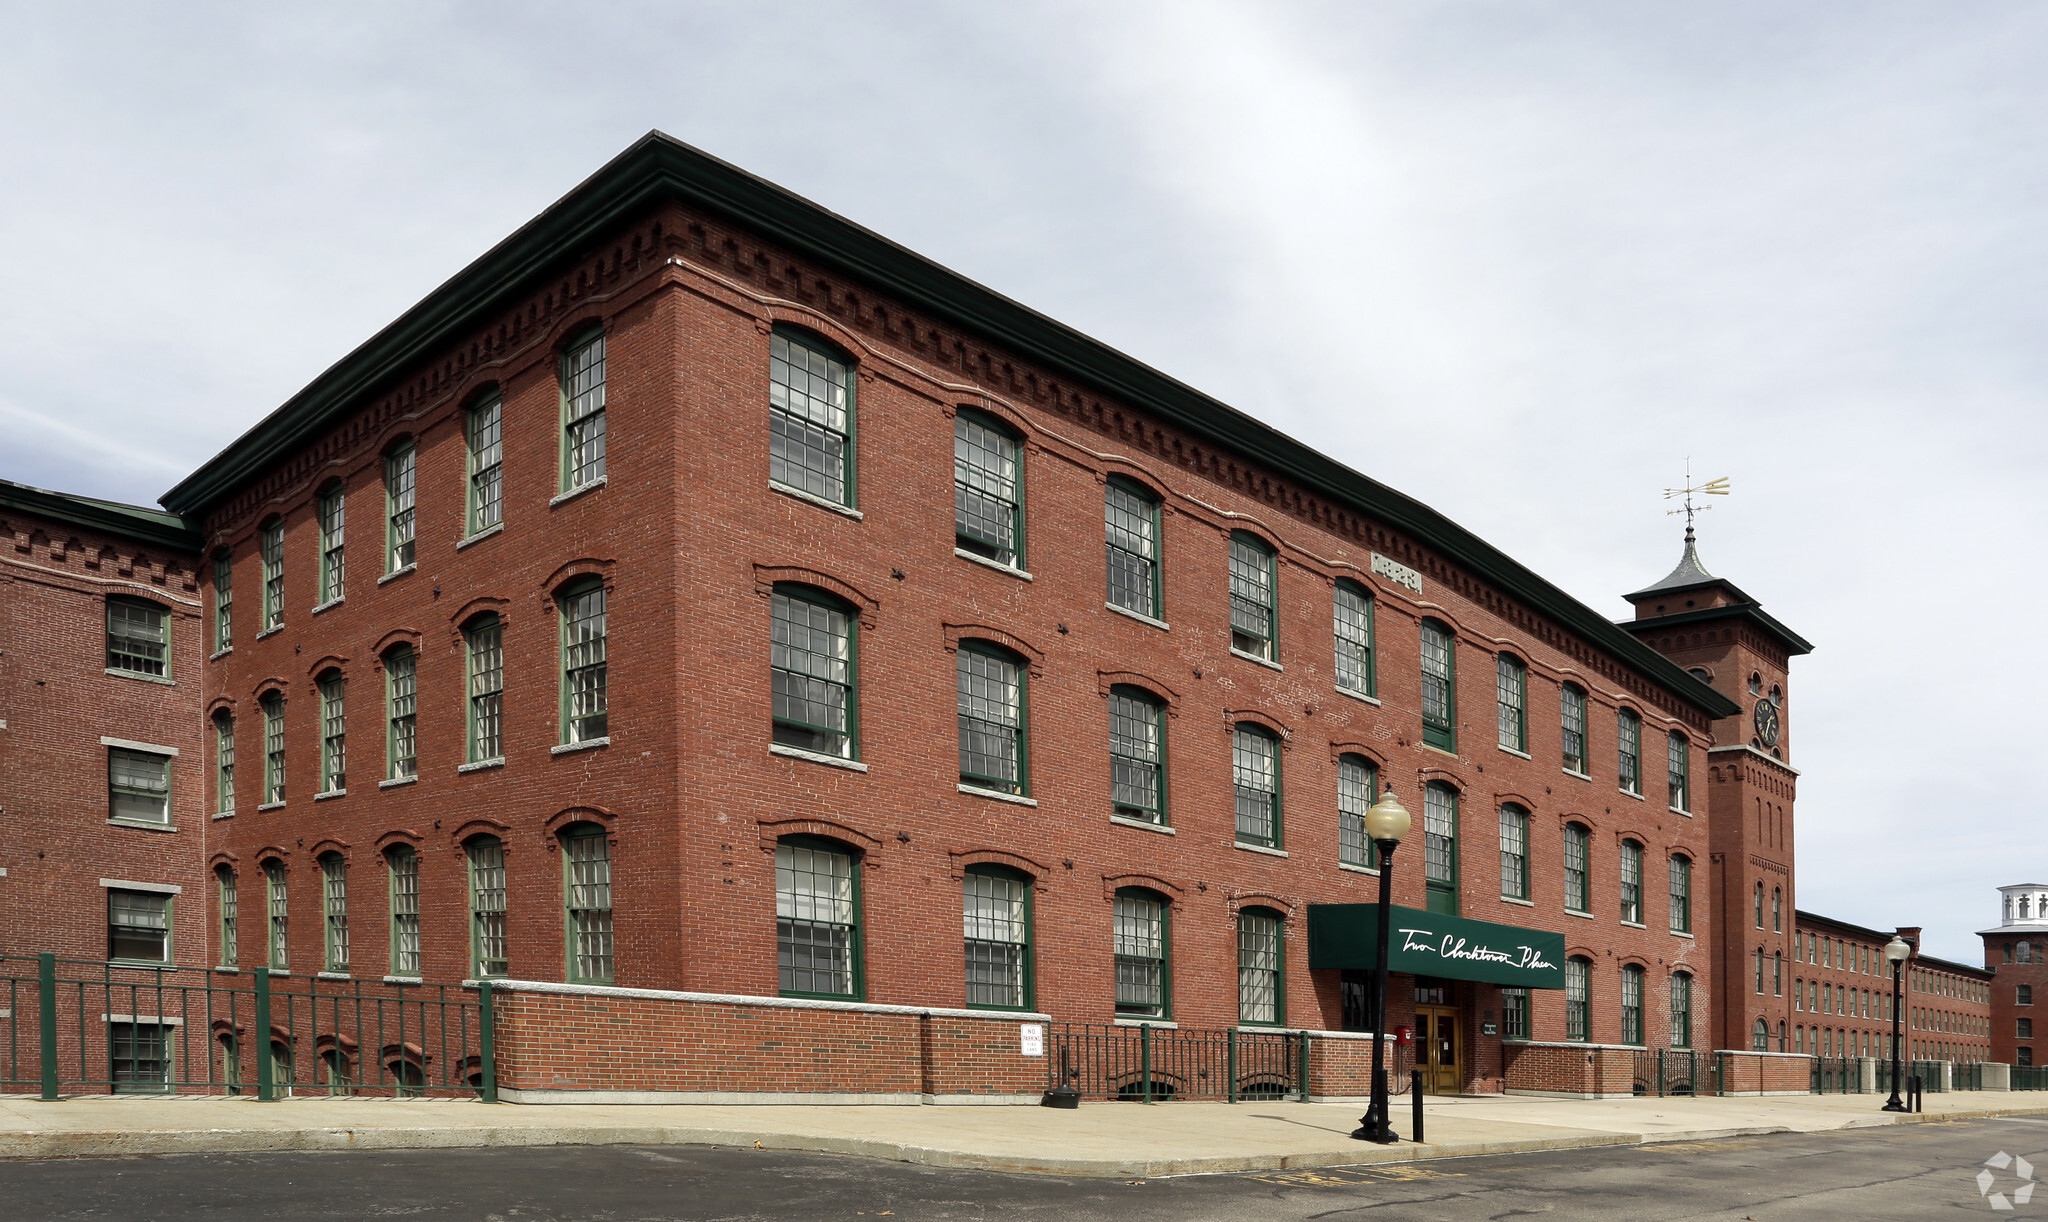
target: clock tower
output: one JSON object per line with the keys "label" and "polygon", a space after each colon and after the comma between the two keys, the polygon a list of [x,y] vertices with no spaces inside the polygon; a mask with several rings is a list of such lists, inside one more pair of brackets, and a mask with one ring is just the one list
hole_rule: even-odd
{"label": "clock tower", "polygon": [[1788,694],[1788,662],[1813,648],[1733,583],[1708,573],[1699,560],[1694,532],[1688,524],[1682,558],[1670,575],[1626,597],[1636,607],[1636,618],[1619,625],[1740,706],[1741,714],[1713,722],[1702,810],[1708,821],[1710,930],[1715,977],[1710,1005],[1714,1048],[1786,1051],[1793,1007],[1792,984],[1800,951],[1795,933],[1794,802],[1798,772],[1793,766]]}

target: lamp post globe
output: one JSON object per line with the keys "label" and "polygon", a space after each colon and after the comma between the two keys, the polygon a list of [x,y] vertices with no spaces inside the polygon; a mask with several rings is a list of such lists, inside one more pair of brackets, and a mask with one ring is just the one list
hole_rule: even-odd
{"label": "lamp post globe", "polygon": [[1392,842],[1396,844],[1406,837],[1412,825],[1411,815],[1390,789],[1368,809],[1363,818],[1366,835],[1377,843]]}
{"label": "lamp post globe", "polygon": [[1374,976],[1374,1015],[1372,1092],[1368,1110],[1361,1120],[1361,1126],[1350,1135],[1355,1139],[1388,1145],[1399,1140],[1389,1122],[1390,1103],[1385,1055],[1386,1002],[1391,920],[1391,878],[1393,853],[1411,828],[1411,815],[1389,788],[1363,815],[1364,832],[1378,849],[1379,894],[1378,899],[1378,945]]}
{"label": "lamp post globe", "polygon": [[1911,954],[1912,946],[1896,934],[1884,948],[1884,953],[1892,968],[1891,1090],[1889,1098],[1881,1110],[1893,1112],[1904,1112],[1908,1110],[1900,1095],[1901,1055],[1901,1022],[1902,964]]}

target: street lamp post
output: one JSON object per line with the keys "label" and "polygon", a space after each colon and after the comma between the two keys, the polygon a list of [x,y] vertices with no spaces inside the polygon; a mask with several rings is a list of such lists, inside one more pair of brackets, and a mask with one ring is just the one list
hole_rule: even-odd
{"label": "street lamp post", "polygon": [[1908,1110],[1900,1095],[1901,1057],[1902,983],[1902,964],[1912,951],[1910,945],[1897,935],[1885,946],[1884,952],[1891,965],[1893,989],[1892,1002],[1891,1093],[1882,1110],[1893,1112],[1904,1112]]}
{"label": "street lamp post", "polygon": [[1386,1002],[1391,923],[1391,858],[1401,839],[1407,835],[1411,826],[1411,815],[1393,794],[1391,784],[1385,793],[1363,816],[1364,830],[1379,852],[1378,951],[1374,980],[1374,1014],[1372,1092],[1368,1110],[1351,1137],[1380,1144],[1392,1144],[1399,1140],[1389,1122],[1390,1102],[1387,1070],[1384,1058]]}

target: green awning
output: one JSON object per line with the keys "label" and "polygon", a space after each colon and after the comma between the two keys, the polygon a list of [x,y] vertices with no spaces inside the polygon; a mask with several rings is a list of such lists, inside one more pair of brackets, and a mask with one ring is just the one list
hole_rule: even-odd
{"label": "green awning", "polygon": [[[1563,989],[1564,938],[1558,933],[1492,923],[1394,906],[1389,971],[1536,989]],[[1312,904],[1308,906],[1309,968],[1370,970],[1378,966],[1378,906],[1371,904]]]}

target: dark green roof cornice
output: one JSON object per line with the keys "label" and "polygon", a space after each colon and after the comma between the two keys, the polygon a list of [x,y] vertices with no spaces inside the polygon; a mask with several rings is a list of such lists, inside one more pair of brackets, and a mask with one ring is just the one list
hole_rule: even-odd
{"label": "dark green roof cornice", "polygon": [[671,199],[727,218],[752,233],[1103,394],[1159,417],[1411,537],[1613,656],[1673,695],[1715,717],[1732,716],[1740,709],[1563,591],[1449,519],[1171,377],[759,177],[658,132],[646,136],[329,370],[162,498],[170,509],[199,515],[348,416],[380,389],[478,326],[557,265],[657,201]]}
{"label": "dark green roof cornice", "polygon": [[1763,610],[1754,600],[1736,603],[1618,622],[1617,627],[1632,634],[1646,635],[1683,626],[1730,618],[1747,620],[1793,656],[1812,653],[1813,645]]}
{"label": "dark green roof cornice", "polygon": [[202,534],[183,518],[157,510],[60,493],[0,479],[0,510],[13,510],[101,532],[113,536],[196,554],[202,547]]}

